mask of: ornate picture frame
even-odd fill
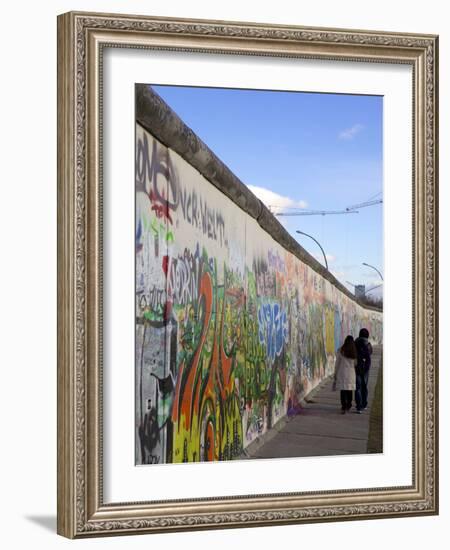
[[[335,521],[438,514],[438,180],[438,37],[430,35],[295,27],[257,24],[70,12],[58,17],[58,533],[69,538],[214,528],[244,527],[324,521]],[[106,48],[136,48],[148,51],[170,51],[258,56],[378,63],[404,64],[412,67],[413,91],[412,120],[413,135],[412,170],[413,327],[412,372],[412,483],[406,486],[291,492],[165,500],[148,498],[145,502],[105,502],[103,467],[103,230],[103,128],[102,124],[103,54]]]

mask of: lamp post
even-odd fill
[[[326,269],[328,270],[328,264],[325,253],[322,247],[318,241],[315,238],[308,234],[299,230],[295,231],[300,234],[308,237],[312,239],[320,248],[322,252],[324,259]]]
[[[375,270],[379,275],[382,281],[384,281],[383,277],[380,271],[375,267],[371,265],[364,262],[363,261],[362,265],[369,267]]]

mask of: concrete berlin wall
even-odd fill
[[[291,238],[278,222],[256,198],[147,86],[137,86],[136,109],[136,464],[234,459],[242,455],[244,449],[286,415],[298,410],[298,401],[333,371],[336,351],[347,334],[357,335],[361,327],[368,327],[373,342],[382,342],[382,312],[360,306],[351,293]]]

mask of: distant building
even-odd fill
[[[356,285],[355,288],[355,294],[356,298],[364,298],[365,296],[365,285]]]

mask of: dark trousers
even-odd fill
[[[348,410],[351,408],[352,402],[352,390],[340,390],[340,395],[342,410]]]
[[[369,369],[356,373],[356,385],[355,398],[357,409],[360,410],[368,406],[368,402],[367,400],[368,396],[368,387]]]

